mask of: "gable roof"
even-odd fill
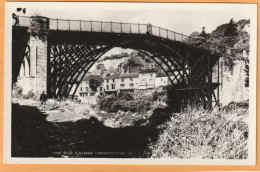
[[[158,69],[154,68],[150,69],[151,68],[145,68],[147,69],[143,69],[139,72],[142,73],[156,73]]]
[[[82,81],[88,81],[92,78],[94,78],[102,82],[103,82],[103,78],[101,76],[97,75],[88,75],[84,77]]]
[[[120,78],[138,78],[139,77],[139,73],[124,73],[126,74],[122,74],[121,73]]]
[[[112,74],[104,78],[105,79],[118,79],[120,75],[120,73],[114,73],[116,74]]]
[[[157,76],[155,77],[168,77],[165,72],[161,72],[157,73]],[[169,76],[173,76],[173,74],[172,73],[168,73]]]

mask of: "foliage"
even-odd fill
[[[24,93],[22,87],[17,85],[18,84],[14,84],[13,86],[12,93],[12,98],[16,98],[31,99],[35,99],[36,101],[36,96],[33,91],[34,90],[30,90],[27,94]]]
[[[235,102],[233,101],[231,102],[227,105],[222,108],[223,111],[225,111],[229,112],[238,108],[248,109],[249,107],[249,100],[242,102]]]
[[[102,59],[103,61],[108,60],[112,60],[124,58],[129,56],[129,54],[125,52],[120,53],[122,54],[114,54],[110,56],[106,56]]]
[[[131,58],[127,60],[127,61],[123,66],[123,68],[126,72],[128,69],[130,73],[131,72],[140,71],[140,70],[143,66],[143,65],[139,57],[131,57]]]
[[[245,83],[245,87],[249,87],[249,61],[246,61],[245,69],[246,75]]]
[[[46,18],[42,17],[35,15],[37,16],[32,16],[31,19],[31,24],[29,28],[29,29],[31,36],[32,36],[41,40],[44,42],[47,41],[47,37],[49,32],[49,25],[48,21],[50,21]]]
[[[99,79],[91,75],[90,74],[89,87],[90,87],[92,91],[96,92],[98,87],[100,87],[102,83],[103,82]]]
[[[156,101],[158,99],[159,95],[160,94],[156,91],[154,91],[151,96],[150,99],[152,101]]]
[[[96,68],[98,71],[99,69],[104,70],[105,69],[105,65],[101,63],[97,65]]]
[[[237,36],[238,32],[237,34],[237,30],[236,26],[237,28],[236,24],[235,24],[233,19],[231,19],[230,22],[225,31],[225,36],[231,37],[232,36]]]
[[[163,131],[159,136],[157,142],[151,144],[149,148],[152,158],[177,158],[186,159],[190,158],[211,159],[246,159],[248,156],[248,134],[249,130],[247,121],[245,120],[249,114],[248,109],[241,106],[234,110],[236,111],[225,111],[210,112],[203,110],[195,110],[191,109],[183,113],[173,114],[170,121],[160,126]]]
[[[233,60],[234,61],[236,57],[236,53],[240,53],[244,50],[249,50],[249,41],[250,37],[248,33],[242,30],[245,26],[245,25],[250,23],[250,21],[248,20],[240,20],[235,23],[232,18],[229,23],[223,24],[219,26],[211,33],[207,34],[204,29],[201,33],[195,32],[193,32],[190,36],[189,40],[190,44],[201,48],[210,50],[210,51],[219,53],[222,57],[226,57],[224,59],[224,64],[229,67],[229,68],[232,72],[234,64]]]
[[[17,85],[18,84],[14,84],[12,90],[12,97],[15,98],[21,98],[23,95],[23,91],[22,87]]]
[[[36,99],[36,96],[32,90],[30,90],[27,94],[23,95],[23,98],[26,99]]]
[[[132,94],[129,92],[120,92],[117,96],[118,99],[121,100],[133,100],[134,99]]]
[[[127,94],[123,95],[125,96],[109,96],[101,98],[98,101],[100,111],[101,110],[103,110],[107,112],[118,112],[119,110],[124,112],[128,112],[129,111],[135,113],[135,112],[142,113],[147,111],[151,109],[151,105],[152,105],[151,101],[147,100],[126,100],[129,99],[129,95]],[[124,99],[125,98],[127,99]]]

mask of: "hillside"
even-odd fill
[[[231,18],[230,23],[226,23],[219,26],[212,32],[211,33],[207,33],[202,31],[201,33],[197,32],[193,32],[190,36],[193,38],[191,39],[190,40],[191,44],[204,48],[209,49],[214,52],[216,51],[216,52],[220,53],[223,57],[235,59],[238,58],[237,53],[243,53],[244,49],[247,53],[249,51],[250,31],[250,20],[247,20],[243,19],[236,22],[234,22]]]
[[[143,68],[147,68],[158,67],[157,65],[152,59],[147,56],[146,56],[143,54],[133,50],[133,52],[131,53],[126,53],[124,52],[120,54],[114,54],[110,56],[106,56],[100,59],[94,67],[94,71],[92,72],[101,73],[109,72],[108,73],[119,71],[124,72],[129,72],[131,73],[138,72]],[[102,70],[103,72],[100,71]]]

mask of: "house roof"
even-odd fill
[[[101,76],[97,75],[88,75],[84,77],[82,81],[88,81],[92,78],[94,78],[101,81],[102,82],[103,82],[103,78]]]
[[[139,73],[124,73],[126,74],[122,74],[118,77],[123,78],[138,78],[139,77]]]
[[[112,74],[104,78],[105,79],[118,79],[120,75],[120,73],[115,73],[117,74]]]
[[[157,69],[155,68],[149,69],[151,68],[146,68],[148,69],[143,69],[139,72],[142,73],[156,73],[157,71]]]
[[[165,72],[161,72],[157,73],[157,76],[155,77],[168,77]],[[173,74],[172,73],[168,73],[169,76],[173,76]]]

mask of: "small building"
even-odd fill
[[[154,69],[144,69],[140,71],[139,76],[139,85],[138,89],[150,89],[155,88],[155,80],[157,73],[157,69],[153,68]]]
[[[116,73],[112,74],[104,78],[103,87],[105,92],[117,92],[117,91],[119,88],[119,82],[120,78],[119,80],[120,73]]]
[[[139,74],[137,73],[124,73],[126,74],[121,74],[119,77],[120,80],[119,85],[119,90],[126,91],[132,91],[138,88],[139,84]]]
[[[155,79],[155,87],[158,88],[156,87],[161,87],[166,86],[171,84],[171,81],[170,81],[168,76],[167,76],[165,72],[160,72],[158,73],[157,74],[157,75]],[[171,73],[168,74],[173,81],[174,77],[174,75],[172,73]],[[178,83],[176,82],[178,81],[174,80],[174,83]],[[175,73],[176,76],[179,74]],[[180,77],[181,76],[177,77],[179,79]]]
[[[91,95],[93,92],[90,87],[89,84],[90,79],[93,78],[94,78],[102,82],[101,87],[100,85],[97,89],[97,92],[99,92],[103,91],[103,78],[101,76],[97,75],[88,75],[84,77],[79,86],[77,90],[76,96],[77,94],[79,98],[79,99],[83,97],[91,96]]]

